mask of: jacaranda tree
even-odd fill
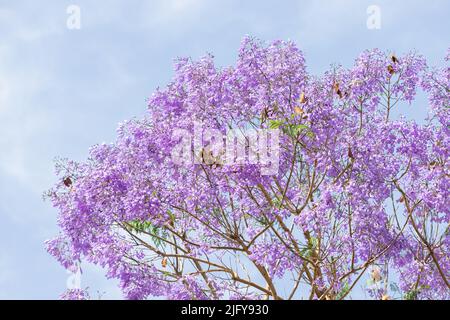
[[[450,68],[430,68],[423,57],[415,53],[398,56],[375,49],[361,53],[351,68],[335,66],[319,77],[308,74],[302,52],[291,42],[276,41],[269,45],[250,38],[244,38],[235,67],[217,68],[211,55],[197,61],[182,59],[176,60],[174,80],[164,89],[156,91],[148,101],[148,113],[144,118],[127,121],[120,125],[116,143],[93,146],[88,161],[82,163],[66,160],[57,161],[58,184],[46,194],[59,212],[60,235],[46,243],[47,249],[66,268],[72,270],[83,261],[104,267],[107,277],[118,279],[125,297],[131,299],[162,297],[170,299],[343,299],[363,296],[362,286],[373,299],[448,299],[450,295],[449,113],[450,97]],[[428,118],[415,122],[409,114],[426,105],[415,100],[418,90],[428,97]],[[65,293],[63,298],[87,298],[87,293],[79,288]],[[222,134],[224,138],[212,138],[207,130]],[[229,130],[243,134],[227,139]],[[245,132],[264,132],[249,137]],[[259,143],[253,149],[251,141]],[[261,146],[268,146],[267,154]]]

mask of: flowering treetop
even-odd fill
[[[121,123],[116,143],[93,146],[86,162],[61,161],[57,163],[58,184],[46,194],[59,212],[60,235],[47,242],[48,251],[70,270],[82,260],[102,266],[109,277],[118,279],[124,295],[132,300],[160,296],[171,299],[297,299],[346,299],[362,279],[369,279],[368,291],[376,299],[393,297],[449,299],[450,286],[449,221],[449,130],[450,68],[430,69],[422,56],[414,53],[397,56],[374,50],[362,52],[351,68],[335,67],[318,77],[308,74],[302,52],[291,42],[276,41],[269,45],[246,37],[241,44],[236,66],[217,69],[211,55],[198,60],[177,59],[173,82],[150,97],[147,117]],[[269,163],[224,162],[224,155],[205,134],[208,129],[225,134],[229,130],[270,130],[277,147],[267,153],[270,165],[276,164],[276,171],[263,175],[260,169]],[[423,125],[396,114],[408,114],[413,107],[417,89],[426,92],[429,99],[429,115]],[[174,161],[174,151],[181,141],[187,142],[182,155],[194,161]],[[239,140],[248,156],[251,151],[248,137]],[[196,123],[201,123],[200,144],[195,145]],[[81,291],[64,297],[85,297]],[[219,142],[229,147],[230,139]]]

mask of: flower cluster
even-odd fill
[[[196,61],[181,59],[176,60],[174,80],[166,87],[155,92],[149,100],[147,116],[121,123],[115,143],[93,146],[88,161],[80,163],[60,159],[57,165],[58,183],[46,193],[59,213],[60,236],[47,242],[48,251],[66,268],[71,268],[81,260],[99,265],[105,269],[108,277],[118,279],[125,298],[144,299],[158,296],[173,299],[296,299],[346,299],[364,276],[370,279],[369,293],[379,300],[397,296],[404,299],[449,298],[450,265],[449,140],[450,68],[429,68],[424,58],[415,53],[398,56],[376,50],[362,52],[351,68],[335,67],[318,77],[307,73],[303,53],[291,42],[276,41],[268,45],[251,38],[244,38],[235,67],[217,68],[211,55]],[[257,165],[224,165],[201,162],[180,165],[172,162],[171,151],[181,140],[172,133],[179,128],[193,133],[195,121],[224,133],[228,128],[279,129],[281,133],[277,175],[262,175]],[[430,114],[423,124],[407,120],[402,115],[409,113],[419,89],[429,96]],[[69,292],[63,297],[85,297],[79,292]]]
[[[82,289],[68,289],[67,291],[63,293],[60,297],[61,300],[88,300],[91,298],[90,297],[87,291]]]

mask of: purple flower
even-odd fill
[[[429,68],[424,58],[415,53],[396,56],[378,50],[364,51],[350,68],[338,67],[316,76],[307,73],[304,55],[292,42],[276,41],[268,45],[248,37],[243,40],[235,66],[218,68],[211,54],[197,61],[185,58],[175,61],[175,77],[166,87],[158,90],[149,98],[147,116],[120,123],[115,143],[93,146],[86,162],[59,160],[55,169],[60,181],[46,194],[58,211],[59,236],[47,242],[47,250],[68,270],[82,261],[97,264],[106,270],[107,277],[117,279],[124,296],[129,299],[160,297],[171,299],[278,299],[286,298],[344,299],[352,296],[351,289],[368,280],[367,290],[375,298],[449,299],[450,261],[448,224],[450,220],[449,124],[450,84],[449,68]],[[261,130],[276,127],[280,130],[280,149],[277,174],[261,175],[262,164],[227,164],[216,159],[211,163],[205,161],[206,148],[196,149],[194,134],[207,141],[205,132],[197,132],[196,122],[224,134],[229,128]],[[405,119],[412,108],[422,107],[414,104],[416,93],[422,89],[429,97],[429,118],[422,124]],[[181,164],[173,161],[172,152],[181,139],[173,133],[181,128],[187,137],[187,153],[198,160]],[[89,298],[84,290],[69,290],[61,298]],[[370,269],[383,268],[375,284],[370,281]],[[398,281],[397,292],[388,292],[393,280]]]

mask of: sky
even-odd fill
[[[146,110],[146,99],[159,87],[165,86],[173,77],[173,59],[188,56],[197,59],[208,53],[213,54],[219,67],[235,63],[240,42],[246,34],[265,40],[293,40],[305,54],[309,72],[316,74],[323,72],[332,64],[350,66],[361,51],[376,47],[398,54],[414,50],[424,55],[431,65],[442,65],[445,53],[450,44],[450,2],[446,0],[423,1],[411,0],[299,0],[295,1],[179,0],[94,0],[27,0],[0,0],[0,299],[56,299],[66,288],[70,276],[44,249],[44,241],[57,234],[57,212],[41,195],[55,183],[54,157],[65,157],[80,161],[86,159],[90,145],[114,141],[118,122],[143,115]],[[82,287],[88,287],[95,298],[120,299],[121,295],[115,282],[106,279],[101,269],[85,264],[81,280]],[[409,116],[419,122],[426,113],[426,101],[420,97],[409,109]],[[379,9],[379,28],[369,28],[367,22],[373,15],[370,5]],[[68,10],[74,6],[79,9],[79,28],[73,28],[74,11]]]

